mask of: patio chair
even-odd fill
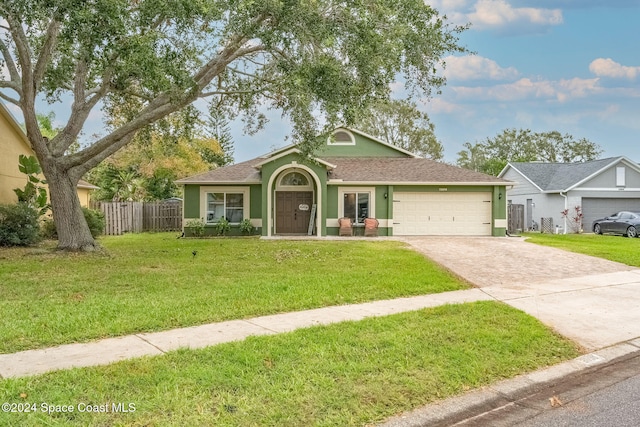
[[[367,237],[377,237],[378,235],[378,230],[379,222],[377,219],[373,218],[366,218],[364,221],[364,236]]]
[[[353,229],[351,219],[347,217],[343,217],[338,220],[339,226],[339,236],[352,236],[353,234]]]

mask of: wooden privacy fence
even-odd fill
[[[508,207],[507,217],[508,219],[508,230],[507,228],[509,234],[516,234],[520,233],[525,230],[524,223],[524,205],[520,204],[509,204]]]
[[[182,201],[166,201],[164,202],[152,202],[144,203],[143,208],[143,231],[176,231],[182,229]]]
[[[105,235],[120,235],[127,232],[136,233],[147,231],[174,231],[181,230],[182,226],[182,201],[161,201],[157,202],[97,202],[92,208],[102,211],[105,217]]]

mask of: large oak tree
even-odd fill
[[[3,0],[0,4],[0,51],[1,57],[0,98],[21,108],[28,136],[47,179],[60,249],[91,250],[96,245],[84,220],[75,191],[76,183],[85,173],[130,142],[137,131],[202,98],[214,98],[215,109],[231,118],[243,112],[249,128],[262,124],[257,108],[277,108],[293,122],[292,137],[311,152],[315,135],[340,122],[348,124],[371,101],[389,97],[389,84],[401,76],[410,90],[429,96],[431,89],[445,83],[435,70],[444,55],[461,50],[457,34],[465,28],[452,26],[423,0],[116,0]],[[121,112],[124,105],[127,120],[79,151],[69,155],[67,148],[78,139],[89,115],[96,109]],[[52,102],[70,103],[68,122],[55,137],[47,143],[38,127],[36,102],[43,97]]]

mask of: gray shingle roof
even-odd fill
[[[535,184],[544,191],[562,191],[571,187],[616,161],[621,157],[613,157],[604,159],[597,160],[578,163],[540,163],[510,162],[511,165]]]
[[[325,161],[337,167],[329,172],[329,180],[341,180],[346,183],[351,182],[365,183],[369,182],[382,183],[404,183],[408,184],[419,183],[476,183],[496,184],[509,182],[499,178],[469,170],[423,158],[382,158],[378,157],[366,158],[356,158],[322,157]],[[177,181],[177,183],[188,184],[254,183],[261,182],[260,171],[254,167],[264,161],[265,157],[259,157],[241,163],[216,169]]]
[[[260,157],[243,162],[219,168],[213,170],[176,181],[179,184],[191,183],[196,184],[221,183],[261,183],[261,177],[260,172],[254,166],[265,159]]]
[[[507,183],[503,179],[424,158],[339,158],[328,157],[324,159],[338,167],[330,172],[329,178],[335,180],[340,179],[347,182],[421,183]]]

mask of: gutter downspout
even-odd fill
[[[565,210],[569,209],[568,208],[568,198],[566,194],[563,194],[563,191],[559,191],[561,192],[559,193],[564,199],[565,200],[564,205]],[[563,234],[567,234],[567,215],[565,215],[564,218],[564,227]]]

